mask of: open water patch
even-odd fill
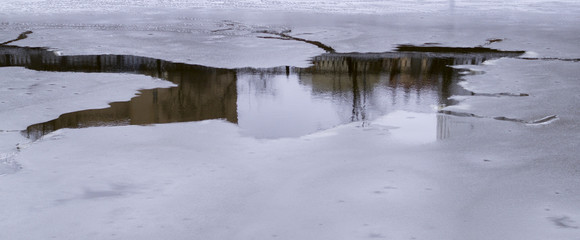
[[[128,55],[92,55],[62,56],[46,49],[0,45],[0,67],[18,66],[39,71],[64,72],[84,72],[127,73],[145,75],[173,82],[176,87],[141,90],[139,95],[128,101],[110,103],[110,107],[103,109],[92,109],[62,114],[56,119],[32,125],[21,133],[33,140],[58,129],[121,125],[138,125],[223,119],[239,125],[243,132],[248,135],[263,138],[296,137],[350,122],[359,122],[363,124],[395,111],[405,111],[436,114],[436,110],[455,103],[451,95],[473,95],[457,84],[460,79],[458,70],[452,69],[451,65],[479,64],[487,60],[503,57],[517,57],[523,53],[518,51],[502,51],[480,47],[470,49],[429,46],[423,47],[400,46],[396,52],[374,53],[328,53],[312,58],[310,66],[305,68],[286,66],[267,68],[248,68],[228,69],[172,62],[160,59]],[[436,122],[435,126],[450,126]],[[436,129],[437,132],[449,132],[444,129]],[[432,118],[436,121],[447,118]]]

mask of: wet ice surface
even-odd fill
[[[360,122],[349,123],[297,138],[259,140],[243,135],[237,126],[224,120],[209,120],[145,126],[126,126],[56,130],[32,144],[17,132],[0,133],[2,145],[9,142],[10,160],[22,169],[0,176],[0,194],[0,220],[0,239],[163,239],[381,239],[468,239],[481,240],[504,239],[577,239],[579,233],[578,120],[578,62],[556,60],[580,58],[577,1],[519,1],[512,3],[493,1],[342,1],[331,5],[321,1],[275,1],[206,1],[202,9],[178,9],[195,3],[148,1],[139,3],[165,5],[156,9],[115,1],[98,1],[94,8],[104,12],[85,14],[93,7],[81,1],[49,1],[7,0],[1,5],[0,42],[8,41],[29,29],[35,33],[28,38],[11,44],[22,46],[49,46],[66,55],[108,54],[142,56],[169,61],[233,69],[246,67],[267,68],[285,65],[308,69],[308,59],[325,51],[304,42],[258,38],[260,30],[292,31],[289,35],[322,42],[341,52],[385,52],[404,42],[412,44],[439,43],[444,46],[469,47],[486,44],[488,39],[504,39],[490,44],[492,48],[525,50],[541,60],[505,59],[462,67],[474,69],[476,74],[465,76],[465,88],[478,94],[452,98],[460,103],[443,109],[482,117],[439,115],[436,124],[444,129],[465,128],[466,132],[438,131],[446,140],[417,145],[407,143],[396,132],[420,128],[400,124],[400,120],[429,119],[429,130],[434,126],[433,115],[398,110],[369,121],[368,127],[360,128]],[[150,76],[134,76],[144,84],[126,86],[115,77],[118,73],[108,73],[112,82],[105,91],[91,86],[77,88],[101,94],[93,103],[81,102],[74,109],[64,103],[51,105],[53,112],[40,105],[19,113],[13,109],[3,112],[17,131],[35,123],[57,118],[62,113],[107,106],[109,101],[127,101],[141,88],[151,89],[171,86],[146,83]],[[18,68],[0,68],[6,79],[83,82],[78,79],[92,79],[89,73],[47,73]],[[535,125],[494,119],[502,117],[531,121],[555,114],[557,119],[546,124]],[[63,93],[42,85],[36,97],[49,97],[45,105]],[[293,13],[269,12],[268,8],[283,9],[291,4],[298,7]],[[297,87],[298,74],[286,79],[285,73],[275,75]],[[372,8],[367,6],[389,4],[407,4],[404,8]],[[243,8],[242,3],[262,10],[226,10],[223,6]],[[370,9],[380,9],[377,15],[354,15],[346,12],[366,12]],[[42,120],[29,120],[33,112],[47,114]],[[105,95],[118,84],[125,86],[115,94]],[[309,14],[313,9],[324,9],[328,14]],[[423,140],[433,137],[433,131],[419,135]],[[25,88],[8,92],[25,95]],[[14,142],[23,143],[17,152]],[[451,3],[455,4],[455,12],[448,8]]]
[[[4,56],[0,61],[0,66],[20,66],[39,71],[129,73],[155,77],[167,80],[177,86],[169,88],[143,90],[129,102],[114,102],[107,108],[67,113],[54,120],[29,126],[23,133],[33,140],[53,131],[63,128],[78,128],[95,126],[136,125],[221,119],[238,124],[247,135],[264,138],[296,137],[350,122],[361,122],[362,126],[382,115],[398,110],[432,113],[436,110],[453,103],[449,98],[454,95],[471,94],[458,86],[458,73],[449,66],[461,64],[480,64],[486,60],[502,57],[517,57],[522,54],[518,52],[503,52],[485,48],[470,48],[400,47],[401,52],[356,54],[327,54],[313,58],[311,67],[306,68],[286,67],[263,69],[224,69],[170,62],[164,60],[124,55],[100,55],[60,56],[51,51],[34,48],[0,47],[0,51]]]
[[[338,0],[285,1],[267,0],[246,0],[226,1],[200,0],[193,2],[185,0],[158,1],[152,0],[144,0],[133,2],[129,5],[123,1],[101,1],[97,5],[76,0],[62,0],[57,2],[47,1],[35,1],[7,0],[0,9],[9,12],[45,13],[59,12],[72,13],[88,10],[110,12],[129,12],[144,8],[173,8],[177,9],[190,8],[241,9],[278,10],[301,12],[321,12],[344,13],[346,9],[349,14],[372,14],[390,12],[388,13],[426,12],[459,11],[471,11],[475,9],[491,11],[506,10],[532,11],[539,12],[555,12],[554,6],[559,7],[557,11],[573,11],[562,6],[578,7],[578,2],[571,0],[545,1],[541,0],[523,0],[515,2],[507,2],[499,0],[477,0],[473,1],[463,0],[404,0],[392,1],[370,0],[363,1],[359,0]],[[27,9],[22,8],[22,2],[26,3],[33,2]]]

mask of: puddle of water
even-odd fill
[[[300,136],[337,125],[341,123],[340,115],[335,107],[336,103],[331,99],[313,95],[312,89],[300,83],[299,77],[295,74],[289,76],[283,75],[261,75],[251,74],[241,74],[238,80],[238,99],[237,103],[239,120],[238,124],[245,134],[260,138],[287,137],[295,137]]]
[[[312,59],[312,66],[306,68],[282,67],[263,69],[224,69],[178,63],[144,57],[121,55],[102,55],[60,56],[44,49],[7,46],[0,46],[0,66],[20,66],[39,71],[133,73],[161,78],[175,83],[177,87],[146,90],[142,90],[140,94],[129,101],[111,103],[109,108],[87,110],[63,114],[59,118],[30,126],[22,133],[33,140],[57,129],[100,126],[181,122],[211,119],[222,119],[238,124],[245,134],[262,138],[271,138],[299,136],[345,123],[357,121],[363,124],[398,110],[432,113],[437,106],[455,104],[448,98],[453,95],[471,94],[458,85],[458,72],[447,66],[459,64],[478,64],[488,59],[520,55],[514,52],[483,51],[469,52],[463,50],[456,52],[422,52],[418,50],[383,53],[357,54],[325,54]],[[437,117],[431,115],[416,115],[414,119],[399,119],[394,115],[390,115],[392,121],[413,123],[421,119],[421,124],[401,129],[417,128],[425,121],[429,121],[429,130],[415,132],[437,137],[447,136],[437,130]],[[404,131],[410,138],[415,133]]]

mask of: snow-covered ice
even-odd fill
[[[139,126],[124,126],[58,130],[32,143],[17,132],[27,126],[75,110],[107,106],[107,102],[132,98],[140,89],[172,86],[166,81],[131,74],[38,72],[21,68],[0,68],[0,206],[0,239],[442,239],[577,239],[580,234],[580,164],[577,146],[580,141],[579,78],[580,7],[576,1],[333,1],[115,1],[100,0],[90,4],[80,1],[5,0],[0,7],[0,42],[9,41],[28,29],[34,33],[12,45],[49,47],[65,54],[128,54],[216,67],[308,66],[308,59],[325,51],[303,42],[258,38],[260,30],[278,31],[292,30],[291,34],[330,45],[340,52],[384,52],[400,44],[440,43],[445,46],[471,47],[485,44],[488,38],[504,39],[489,47],[534,52],[533,59],[500,59],[480,66],[460,66],[478,71],[464,76],[463,86],[476,94],[462,97],[459,105],[442,108],[457,114],[434,114],[400,111],[389,113],[362,126],[356,122],[296,137],[276,139],[258,139],[245,135],[237,125],[221,120]],[[545,125],[524,124],[554,114],[557,118]]]

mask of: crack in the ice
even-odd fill
[[[538,119],[530,121],[514,118],[510,118],[502,116],[492,117],[494,116],[485,116],[462,112],[458,112],[447,110],[439,110],[441,111],[437,111],[442,114],[460,117],[465,117],[482,118],[498,120],[503,121],[507,121],[521,123],[528,125],[548,124],[558,119],[558,115],[551,115]]]
[[[214,33],[226,31],[234,30],[234,28],[227,28],[223,29],[219,29],[213,30],[210,32]]]
[[[491,39],[486,39],[486,43],[482,45],[484,46],[488,46],[492,44],[493,43],[497,42],[501,42],[506,39],[494,38],[489,38]]]
[[[525,57],[521,57],[518,59],[528,60],[532,60],[549,61],[559,61],[576,62],[580,62],[580,58],[537,58]]]
[[[488,48],[480,46],[474,47],[455,47],[433,46],[426,46],[404,45],[399,45],[396,49],[396,51],[401,52],[421,52],[444,53],[510,53],[517,54],[521,55],[525,53],[525,51],[503,51],[501,50]]]
[[[283,32],[278,32],[267,30],[261,30],[263,31],[259,31],[255,32],[258,33],[269,34],[278,36],[279,37],[265,36],[257,36],[260,38],[269,39],[290,40],[299,41],[314,45],[324,50],[328,53],[336,53],[336,50],[329,46],[318,41],[309,40],[292,36],[288,35],[287,33],[291,32],[291,30],[281,31]]]
[[[1,43],[0,44],[1,45],[6,45],[10,43],[18,41],[24,39],[28,37],[28,34],[34,33],[31,31],[26,31],[22,33],[15,39],[11,40]]]
[[[530,95],[526,93],[488,93],[481,93],[471,92],[469,93],[473,96],[477,96],[496,97],[500,97],[504,96],[513,97],[526,97]]]
[[[0,130],[0,133],[6,133],[15,132],[19,132],[22,130]]]

